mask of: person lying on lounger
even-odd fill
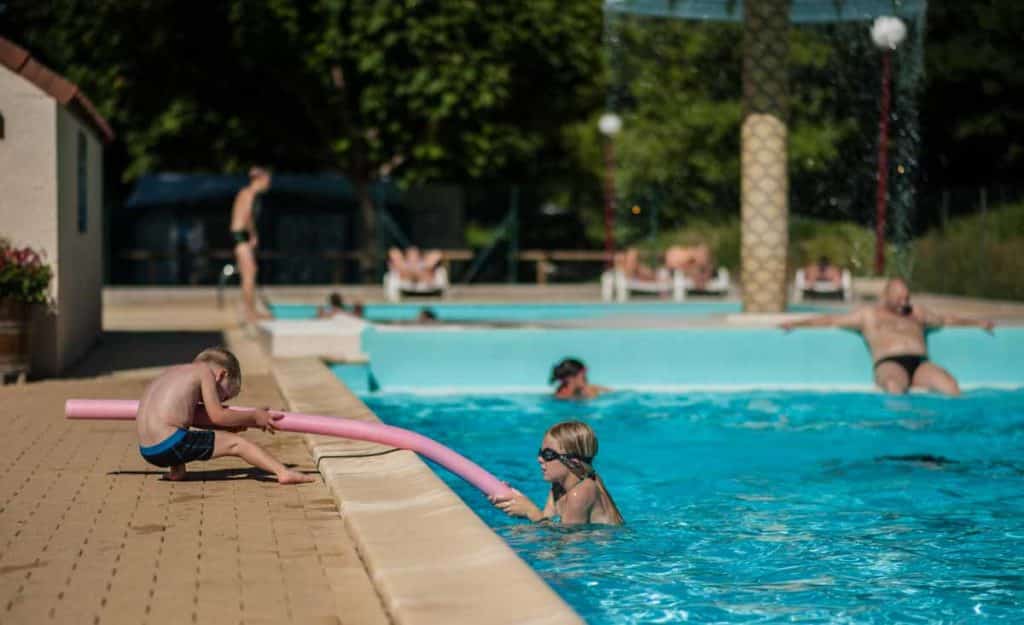
[[[960,391],[957,381],[949,372],[928,360],[925,333],[926,328],[951,325],[979,327],[991,332],[994,326],[992,321],[972,319],[950,314],[939,314],[922,307],[911,305],[909,288],[902,279],[891,279],[885,285],[880,302],[876,306],[860,309],[848,314],[820,316],[782,323],[780,327],[786,331],[801,327],[841,327],[859,331],[867,343],[874,362],[875,382],[887,393],[902,394],[912,387],[925,388],[949,395],[958,395]]]
[[[402,280],[417,283],[430,283],[434,282],[436,270],[442,259],[441,251],[432,250],[424,254],[417,246],[410,246],[404,252],[395,246],[388,251],[389,267],[399,275]]]
[[[837,266],[831,263],[829,257],[822,255],[816,264],[810,264],[804,268],[804,277],[806,285],[814,285],[818,283],[823,283],[829,285],[837,290],[842,289],[842,270]]]
[[[579,360],[574,358],[565,358],[553,367],[550,382],[559,384],[554,396],[559,399],[590,399],[611,391],[608,388],[588,383],[586,366]]]
[[[701,291],[706,290],[709,282],[714,278],[715,272],[712,255],[709,246],[703,243],[699,243],[691,246],[674,245],[667,250],[665,256],[665,264],[669,269],[681,271],[690,281],[694,289]]]
[[[644,281],[654,281],[657,277],[657,269],[640,261],[640,253],[637,248],[631,247],[623,251],[615,253],[613,260],[615,269],[630,279],[634,279]]]

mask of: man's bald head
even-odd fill
[[[883,290],[883,305],[887,308],[894,312],[898,312],[903,307],[909,305],[910,294],[909,288],[904,280],[900,278],[892,278],[887,281]]]

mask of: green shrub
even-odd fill
[[[29,303],[49,303],[49,287],[52,276],[52,270],[43,260],[43,255],[28,247],[22,248],[13,247],[7,239],[0,237],[0,299],[8,298]]]
[[[913,260],[911,275],[913,287],[918,290],[959,295],[1005,299],[1024,299],[1024,205],[1013,205],[990,210],[985,215],[977,214],[951,220],[945,228],[932,230],[914,242],[911,256]]]

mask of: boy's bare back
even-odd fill
[[[158,444],[179,429],[188,429],[193,422],[196,407],[201,399],[201,377],[204,370],[209,371],[209,366],[204,363],[190,363],[169,368],[149,384],[140,400],[138,412],[136,420],[140,445],[147,446]]]

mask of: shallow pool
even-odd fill
[[[365,399],[383,420],[431,435],[461,451],[541,503],[547,494],[534,457],[545,428],[559,420],[584,419],[596,429],[602,447],[595,463],[626,518],[626,527],[573,529],[536,526],[505,518],[464,482],[440,470],[450,485],[493,527],[591,624],[691,622],[708,623],[918,623],[1021,622],[1024,580],[1024,391],[976,391],[956,400],[924,396],[892,398],[876,394],[783,393],[779,392],[674,395],[618,393],[590,403],[564,403],[541,397],[374,395]]]

